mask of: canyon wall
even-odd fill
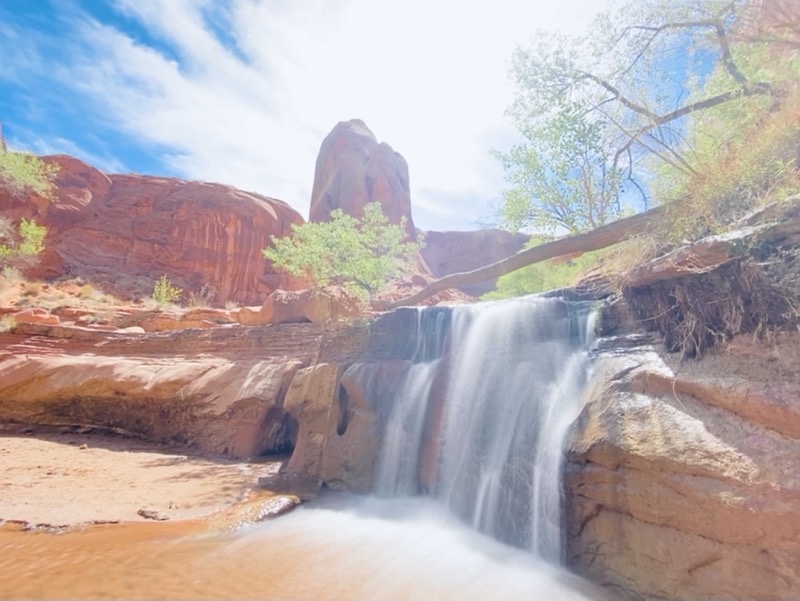
[[[223,185],[150,176],[106,174],[73,157],[53,156],[44,160],[59,167],[55,183],[55,197],[52,201],[33,195],[21,198],[0,193],[0,211],[14,222],[27,217],[47,227],[46,247],[30,276],[48,278],[80,276],[88,279],[98,287],[126,298],[149,296],[157,279],[164,274],[176,285],[188,292],[204,292],[218,306],[230,301],[245,304],[260,304],[275,288],[299,288],[304,284],[275,271],[261,253],[272,237],[290,234],[291,225],[303,223],[302,217],[285,202]]]

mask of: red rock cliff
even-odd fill
[[[52,277],[82,275],[102,284],[104,288],[123,295],[148,296],[156,280],[163,274],[187,292],[198,291],[205,285],[218,305],[230,300],[245,304],[259,304],[277,287],[294,287],[295,283],[272,271],[269,262],[260,254],[272,235],[288,235],[292,223],[302,223],[302,217],[283,201],[246,192],[224,185],[139,175],[108,175],[75,158],[55,155],[44,160],[59,165],[55,203],[34,197],[20,200],[0,195],[0,211],[15,220],[25,216],[48,228],[47,247],[33,275]]]

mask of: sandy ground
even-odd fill
[[[92,521],[145,521],[137,512],[141,509],[153,511],[172,519],[188,519],[206,515],[240,501],[256,484],[259,477],[275,472],[279,463],[246,463],[214,458],[204,458],[165,446],[118,437],[72,434],[0,435],[0,520],[20,520],[36,524],[64,525]]]

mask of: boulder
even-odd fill
[[[737,351],[735,345],[727,352],[697,363],[672,364],[649,347],[623,349],[618,345],[599,355],[585,406],[573,430],[566,473],[568,563],[587,576],[648,598],[682,599],[796,599],[800,584],[800,442],[798,427],[800,384],[796,369],[800,336],[790,341],[771,352],[757,358]]]
[[[212,295],[214,303],[220,305],[233,301],[243,304],[255,304],[279,287],[297,288],[302,282],[273,270],[260,251],[270,243],[270,237],[289,235],[291,225],[303,223],[302,217],[284,202],[224,185],[139,175],[107,175],[73,157],[53,156],[44,160],[59,167],[54,202],[33,195],[21,200],[0,193],[0,211],[14,221],[25,217],[47,227],[46,247],[36,267],[28,274],[33,277],[85,276],[101,288],[122,296],[148,297],[159,276],[166,274],[173,284],[190,293]]]
[[[329,438],[335,434],[338,417],[337,402],[339,375],[339,366],[331,364],[320,364],[297,371],[288,390],[283,407],[298,422],[298,432],[295,448],[287,468],[287,472],[306,479],[323,479],[323,457],[325,446]]]
[[[417,239],[411,211],[408,165],[402,156],[385,143],[380,143],[362,120],[355,119],[338,123],[323,141],[316,162],[309,217],[309,221],[328,221],[333,210],[340,209],[345,213],[357,217],[363,217],[363,207],[370,202],[379,202],[390,223],[399,224],[402,218],[406,218],[406,230],[410,239]]]
[[[306,289],[295,291],[276,290],[266,299],[259,312],[260,323],[271,323],[276,324],[302,322],[322,323],[347,317],[357,316],[363,312],[363,307],[361,301],[342,287],[328,287],[320,289]]]

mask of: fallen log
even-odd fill
[[[526,249],[499,261],[471,271],[451,274],[433,281],[416,293],[400,300],[383,304],[380,308],[389,309],[417,304],[430,297],[444,290],[475,284],[510,273],[528,265],[569,254],[577,255],[607,247],[647,231],[663,217],[666,209],[662,206],[614,222],[587,232],[559,239]]]

